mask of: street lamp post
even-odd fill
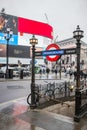
[[[11,29],[9,28],[8,27],[4,34],[4,38],[5,38],[7,42],[6,49],[6,78],[10,78],[9,77],[8,64],[8,57],[9,45],[9,41],[11,38],[13,33]]]
[[[34,35],[33,36],[30,40],[30,44],[32,45],[32,71],[31,84],[31,103],[30,107],[33,109],[34,109],[36,105],[35,100],[35,45],[38,44],[38,40],[36,39]]]
[[[76,82],[76,86],[75,99],[75,116],[74,120],[77,121],[79,121],[79,117],[81,104],[81,99],[80,86],[80,52],[81,44],[80,40],[83,36],[84,31],[83,33],[82,29],[81,31],[79,26],[78,24],[76,31],[73,32],[73,37],[76,39],[77,43],[76,42],[77,48],[77,75],[76,79],[77,77]]]

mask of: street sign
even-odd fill
[[[46,56],[57,55],[63,55],[64,54],[64,50],[47,50],[49,51],[44,51],[42,52],[42,56]]]
[[[77,50],[76,52],[76,48],[68,48],[70,49],[65,49],[53,50],[39,51],[35,52],[35,56],[47,56],[45,57],[50,56],[54,56],[54,55],[58,56],[63,55],[76,54]]]
[[[46,48],[46,51],[50,51],[50,55],[46,55],[46,58],[47,60],[52,61],[53,61],[53,62],[58,60],[59,58],[60,60],[60,55],[56,54],[57,53],[53,51],[53,49],[58,50],[60,50],[60,47],[56,44],[52,43],[54,44],[47,45],[49,46]],[[51,53],[55,53],[54,57],[53,55],[52,57],[53,54]],[[44,53],[46,54],[46,52]]]
[[[44,51],[36,51],[35,54],[35,56],[42,56],[42,52]]]
[[[72,48],[68,49],[64,49],[64,55],[72,54],[76,54],[76,48]]]

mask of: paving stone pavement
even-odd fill
[[[56,112],[50,110],[54,109],[54,106],[51,106],[49,110],[44,109],[40,110],[35,109],[33,110],[32,111],[26,102],[26,99],[21,99],[23,100],[16,101],[7,105],[3,105],[0,109],[0,130],[87,130],[87,115],[86,115],[81,119],[79,123],[74,122],[72,114],[71,113],[71,118],[68,114],[67,116],[67,112],[69,108],[66,105],[66,103],[64,106],[60,106],[57,103],[57,108],[59,107],[60,109],[60,113],[56,114]],[[64,114],[65,112],[66,114]],[[62,108],[64,109],[61,109]],[[73,112],[73,109],[72,110]]]

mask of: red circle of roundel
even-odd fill
[[[53,56],[55,57],[46,56],[46,59],[50,61],[56,61],[61,57],[58,55]],[[47,50],[51,50],[51,48],[55,48],[57,50],[61,49],[60,48],[58,45],[53,43],[54,44],[47,45],[49,46],[45,49]]]

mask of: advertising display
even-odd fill
[[[12,38],[9,40],[9,44],[14,45],[19,45],[18,40],[19,37],[24,35],[23,34],[23,33],[30,34],[34,34],[40,36],[46,37],[50,39],[54,39],[53,38],[52,34],[53,30],[52,26],[48,25],[50,24],[45,23],[32,20],[28,19],[15,16],[6,14],[1,14],[0,17],[0,44],[6,44],[6,41],[4,37],[4,32],[6,32],[6,29],[9,28],[13,31],[13,33]],[[20,33],[20,35],[17,34]]]
[[[30,47],[24,46],[19,46],[9,45],[8,48],[8,56],[11,57],[24,58],[30,58]],[[0,57],[6,57],[6,45],[0,44]]]
[[[24,58],[30,58],[30,47],[26,46],[17,46],[9,45],[9,47],[8,56],[11,57]]]
[[[53,30],[51,26],[49,24],[36,21],[32,20],[19,17],[18,20],[18,31],[23,33],[23,32],[31,34],[34,34],[42,36],[47,37],[51,39],[53,39],[53,38],[52,34]]]
[[[37,21],[24,18],[11,15],[9,15],[4,13],[0,14],[0,15],[0,61],[1,61],[0,63],[6,63],[6,51],[7,45],[6,47],[7,41],[4,37],[4,33],[6,32],[7,28],[11,28],[9,29],[13,31],[13,32],[12,36],[9,41],[8,44],[9,44],[8,47],[8,54],[9,60],[10,62],[10,58],[23,58],[21,59],[25,58],[27,61],[27,58],[31,58],[32,57],[31,50],[29,47],[29,40],[32,36],[32,34],[36,35],[36,36],[38,40],[38,47],[35,47],[41,50],[42,52],[42,48],[38,48],[42,46],[43,46],[42,38],[46,38],[50,40],[53,39],[52,33],[53,31],[52,25],[51,27],[49,24]],[[36,59],[40,59],[43,57],[39,57]]]
[[[10,15],[5,14],[1,14],[3,15],[0,15],[0,43],[2,44],[6,44],[7,41],[5,40],[4,36],[4,32],[6,32],[7,28],[10,28],[13,32],[12,38],[9,40],[9,44],[16,45],[18,44],[18,17]]]

